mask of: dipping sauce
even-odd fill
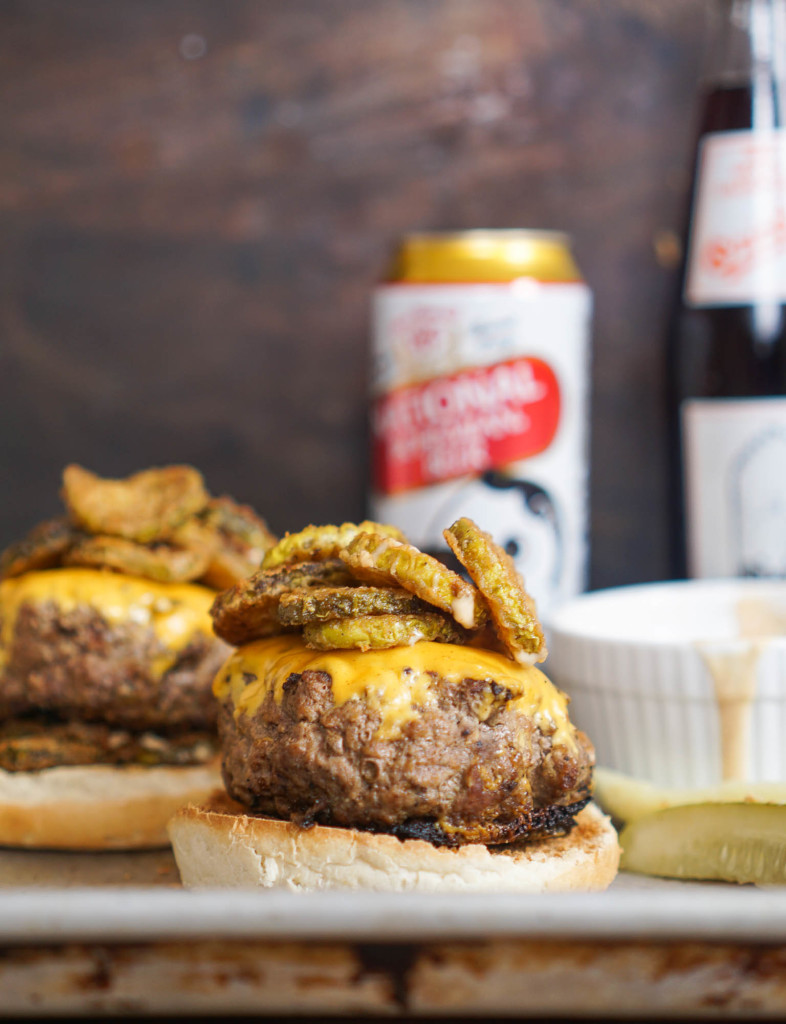
[[[599,765],[666,787],[705,788],[724,783],[786,783],[786,580],[740,580],[694,580],[621,587],[584,595],[562,605],[551,619],[549,675],[571,698],[571,720],[593,738]]]
[[[752,729],[752,709],[757,690],[758,665],[768,639],[786,636],[786,607],[760,598],[747,597],[739,599],[736,605],[736,616],[738,620],[738,639],[748,641],[741,649],[724,651],[698,643],[698,648],[711,677],[718,707],[722,781],[744,781],[749,778]]]

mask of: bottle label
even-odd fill
[[[786,128],[763,132],[746,130],[711,133],[704,137],[700,147],[693,217],[690,234],[685,299],[688,306],[699,307],[786,301]]]
[[[682,422],[685,457],[685,484],[689,573],[698,577],[759,576],[786,576],[786,398],[772,397],[751,399],[689,399],[682,404]]]
[[[419,548],[446,550],[442,530],[463,514],[473,519],[513,556],[543,616],[558,602],[579,592],[585,586],[587,499],[587,411],[590,293],[583,283],[545,283],[523,278],[509,283],[424,285],[400,283],[381,286],[375,294],[372,440],[374,464],[371,517],[398,525]]]

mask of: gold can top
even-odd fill
[[[571,253],[568,235],[560,232],[520,229],[479,229],[459,232],[422,232],[408,234],[403,237],[387,277],[387,282],[426,283],[462,283],[505,282],[525,277],[550,282],[581,281],[581,275]]]

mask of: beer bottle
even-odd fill
[[[714,0],[716,21],[702,97],[680,291],[669,336],[669,395],[673,476],[674,574],[704,577],[786,576],[786,120],[786,0]]]

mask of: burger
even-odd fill
[[[230,649],[213,634],[209,610],[217,592],[253,572],[275,539],[254,511],[225,497],[211,498],[198,471],[187,465],[149,469],[122,480],[104,479],[73,464],[63,471],[64,516],[41,524],[0,555],[0,845],[83,850],[144,848],[167,845],[166,821],[183,801],[203,799],[220,784],[215,728],[216,704],[211,692],[212,680]]]
[[[493,891],[532,891],[606,888],[616,873],[620,853],[614,828],[591,801],[594,754],[589,740],[568,720],[567,699],[535,665],[548,653],[534,606],[509,556],[469,519],[459,519],[444,534],[465,572],[460,574],[410,544],[395,529],[374,523],[311,528],[286,536],[266,553],[261,570],[216,597],[211,613],[216,634],[235,648],[214,681],[225,792],[177,812],[168,828],[185,886],[283,886],[294,889],[345,888]]]

